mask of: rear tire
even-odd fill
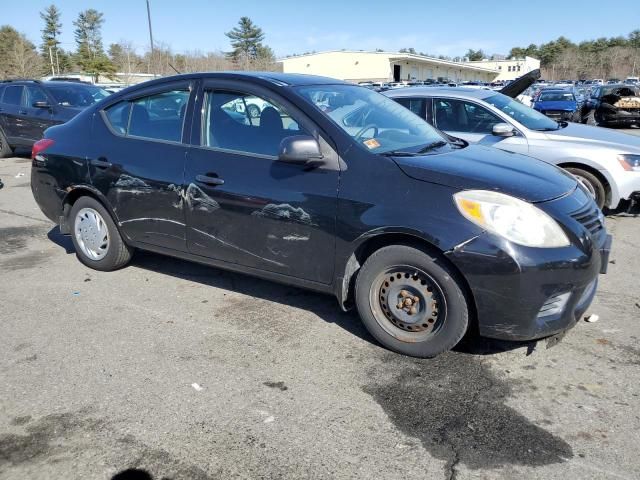
[[[578,168],[569,167],[565,170],[574,175],[580,183],[584,185],[589,191],[597,204],[598,208],[603,209],[606,197],[606,189],[602,182],[593,174],[585,170]]]
[[[9,144],[3,131],[0,128],[0,158],[4,158],[9,156],[13,153],[13,149]]]
[[[103,271],[112,271],[124,267],[130,260],[134,250],[125,243],[109,213],[100,202],[91,197],[82,196],[74,204],[69,215],[71,227],[71,235],[78,259],[87,266],[93,269]]]
[[[402,245],[394,245],[381,248],[370,256],[359,271],[356,281],[355,292],[357,309],[366,328],[383,346],[399,353],[415,357],[430,358],[453,348],[463,337],[468,327],[469,307],[457,274],[441,259],[413,247]]]

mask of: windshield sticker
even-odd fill
[[[374,149],[380,147],[380,143],[375,139],[370,139],[363,141],[364,142],[362,143],[370,149]]]

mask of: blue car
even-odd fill
[[[577,99],[572,91],[565,89],[558,89],[544,88],[535,99],[531,107],[556,121],[580,121],[580,111]]]

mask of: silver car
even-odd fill
[[[640,201],[640,138],[608,129],[567,122],[557,122],[503,94],[493,91],[457,88],[436,89],[432,88],[413,88],[386,92],[384,94],[392,98],[446,133],[470,142],[528,155],[557,165],[572,173],[591,193],[600,207],[617,208],[622,200]]]

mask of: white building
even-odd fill
[[[328,51],[289,57],[279,60],[282,65],[284,73],[299,73],[325,76],[354,82],[369,81],[381,82],[417,80],[448,80],[457,82],[468,81],[492,82],[497,76],[497,70],[483,65],[476,65],[471,63],[453,62],[415,54],[405,53],[361,51]]]
[[[498,72],[497,81],[513,80],[533,70],[540,68],[540,60],[527,56],[525,58],[506,60],[490,60],[484,59],[480,61],[464,62],[467,64],[487,68]]]

